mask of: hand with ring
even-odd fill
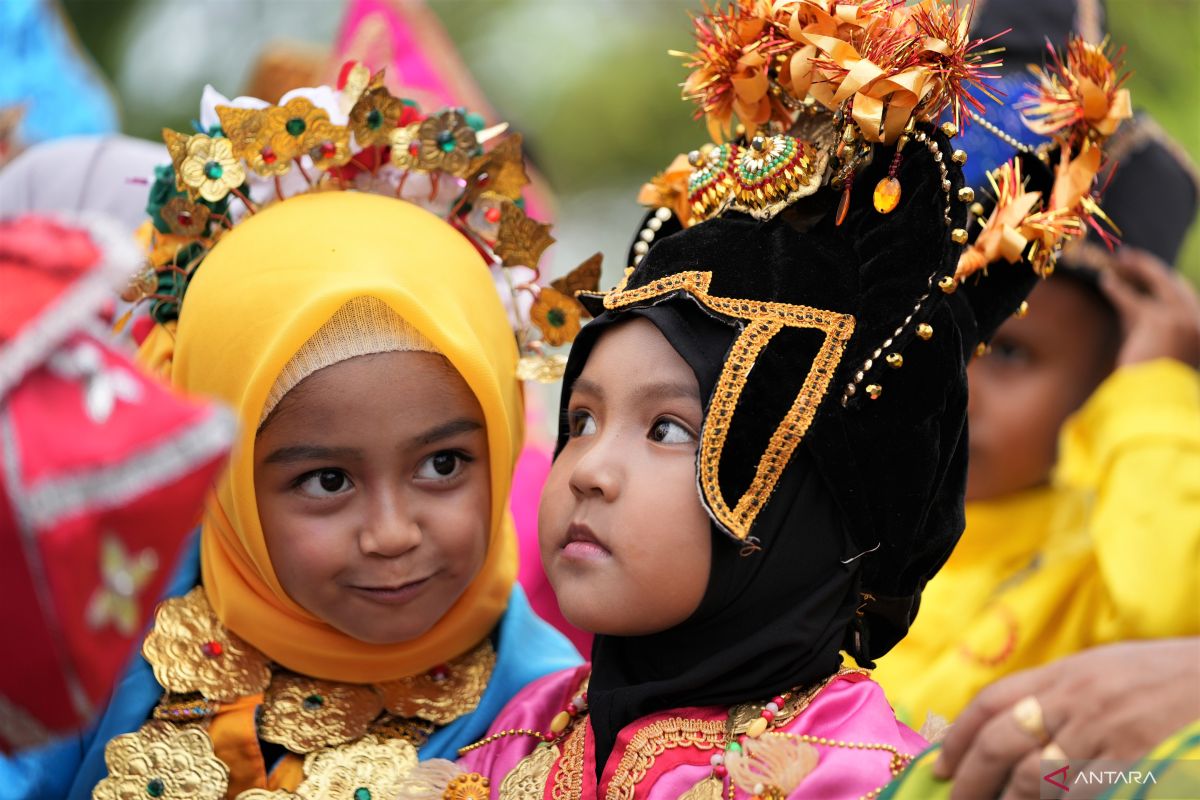
[[[1096,648],[999,680],[980,693],[951,726],[934,771],[939,778],[954,780],[950,798],[1038,798],[1044,761],[1136,760],[1179,729],[1200,718],[1200,638],[1132,642]]]

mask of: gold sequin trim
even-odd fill
[[[670,748],[693,747],[704,751],[725,746],[724,722],[696,720],[681,718],[668,718],[645,726],[635,734],[622,755],[606,793],[606,800],[631,800],[635,795],[636,786],[642,781],[658,756]]]
[[[700,481],[704,496],[715,518],[732,536],[745,541],[757,516],[768,500],[783,470],[811,424],[856,325],[852,315],[792,304],[718,297],[708,294],[712,272],[687,271],[663,278],[636,289],[608,292],[603,301],[610,311],[684,291],[714,311],[746,322],[723,366],[703,428],[700,461]],[[826,336],[796,397],[772,436],[766,449],[759,459],[755,475],[745,493],[730,508],[719,486],[719,465],[731,420],[750,372],[760,353],[783,327],[819,330]]]
[[[442,667],[428,672],[379,685],[387,710],[397,716],[421,718],[443,726],[475,710],[488,684],[495,665],[496,655],[490,641],[485,639],[479,646]]]
[[[267,659],[253,647],[224,627],[213,612],[202,587],[198,586],[182,597],[165,600],[157,609],[154,624],[143,645],[142,654],[152,666],[156,680],[169,692],[180,694],[198,692],[210,700],[228,702],[263,691],[270,681],[270,671]]]
[[[363,736],[382,709],[381,697],[373,686],[324,681],[280,670],[274,676],[264,698],[259,734],[263,740],[282,745],[294,753],[302,754],[356,740]]]

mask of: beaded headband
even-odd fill
[[[529,182],[522,155],[520,133],[506,134],[506,123],[488,127],[480,116],[457,107],[426,114],[412,101],[393,96],[385,86],[382,71],[371,75],[362,64],[351,62],[343,67],[338,89],[325,86],[289,91],[276,106],[248,96],[229,100],[208,86],[194,134],[163,130],[172,164],[158,168],[147,207],[152,225],[149,263],[132,278],[122,298],[134,304],[148,303],[151,316],[161,324],[177,318],[190,280],[208,252],[239,220],[269,204],[312,191],[353,190],[377,193],[414,203],[444,219],[470,241],[488,264],[512,325],[520,354],[518,378],[552,382],[560,377],[566,358],[547,349],[571,343],[587,313],[573,295],[576,289],[597,289],[601,262],[595,255],[562,279],[540,286],[539,260],[554,240],[547,226],[525,215],[521,191]]]

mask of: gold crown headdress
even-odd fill
[[[392,95],[384,85],[382,72],[371,75],[362,64],[347,64],[338,90],[325,86],[289,91],[276,106],[254,98],[226,99],[210,87],[205,93],[198,132],[189,135],[164,128],[163,135],[173,163],[158,169],[147,208],[152,226],[149,264],[133,277],[123,299],[136,304],[148,301],[151,315],[161,323],[177,318],[190,280],[211,247],[243,217],[268,204],[312,191],[355,190],[383,194],[420,205],[446,220],[471,242],[491,268],[497,289],[508,311],[522,357],[518,369],[519,378],[552,381],[560,377],[565,358],[546,349],[570,343],[587,313],[574,297],[575,289],[596,289],[600,276],[599,256],[593,256],[562,279],[540,286],[539,261],[553,239],[547,226],[525,215],[522,190],[528,183],[518,133],[506,134],[507,124],[488,127],[480,116],[456,107],[425,115],[413,102]]]
[[[983,107],[969,92],[971,86],[987,94],[988,69],[999,65],[980,48],[987,40],[969,39],[970,8],[948,0],[924,0],[911,6],[896,0],[735,0],[724,10],[712,10],[694,19],[697,50],[679,54],[693,70],[683,85],[684,97],[695,101],[714,141],[689,155],[690,171],[679,162],[645,188],[643,202],[675,209],[683,225],[693,224],[731,209],[766,219],[827,183],[844,192],[838,219],[844,219],[854,177],[872,158],[874,144],[896,145],[896,167],[917,123],[935,124],[948,108],[954,120],[944,130],[957,130],[965,106]],[[881,213],[889,213],[898,204],[901,190],[893,169],[879,185],[875,203]]]

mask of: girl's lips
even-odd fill
[[[562,548],[563,556],[570,559],[585,561],[611,558],[611,553],[599,540],[586,524],[578,523],[572,523],[567,530],[567,539]]]
[[[354,593],[373,602],[386,605],[402,605],[409,602],[423,591],[430,584],[430,577],[398,586],[384,586],[380,587],[372,586],[353,586],[349,587]]]

